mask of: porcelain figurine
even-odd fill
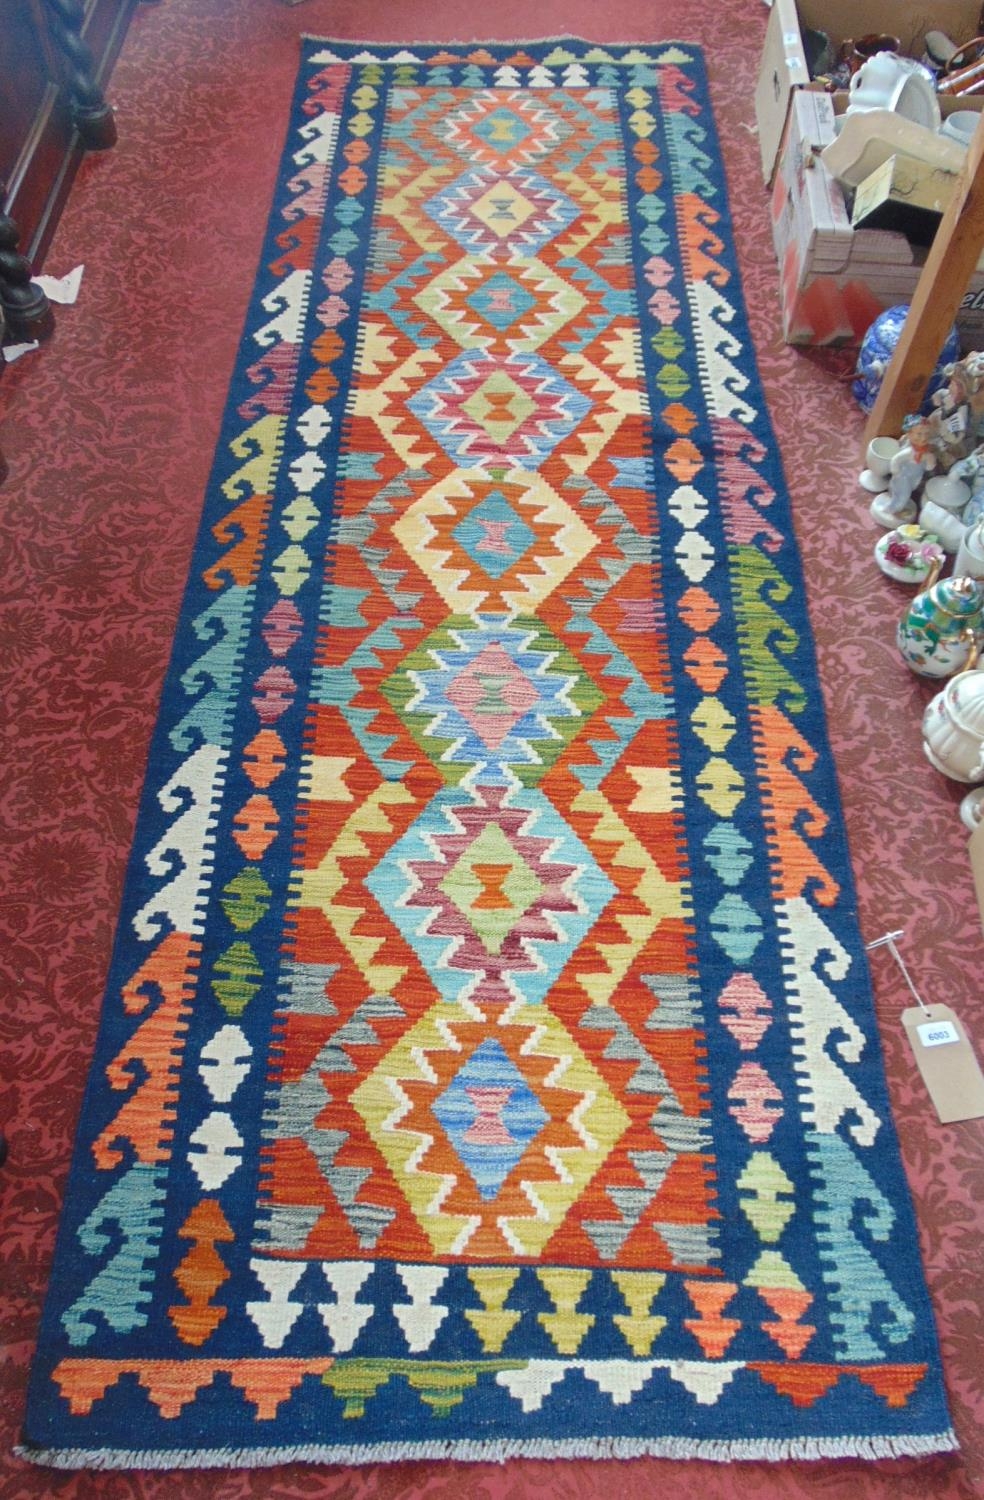
[[[878,514],[888,518],[886,524],[891,526],[911,516],[914,505],[913,498],[927,477],[936,468],[936,457],[930,443],[930,431],[927,423],[922,419],[910,425],[898,450],[890,462],[889,486],[887,496],[878,501]]]
[[[926,585],[915,598],[898,626],[897,639],[899,649],[908,666],[922,677],[942,679],[974,666],[984,634],[984,585],[969,577],[947,578],[936,582],[937,567],[930,574]]]
[[[932,764],[946,776],[971,785],[984,779],[984,670],[967,670],[956,675],[928,704],[923,717],[922,726],[925,754]]]

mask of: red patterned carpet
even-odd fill
[[[759,0],[676,0],[646,14],[620,0],[600,11],[586,0],[548,0],[536,10],[505,0],[492,22],[455,0],[434,0],[426,10],[382,0],[367,14],[342,0],[310,0],[296,8],[265,0],[166,0],[139,9],[109,92],[118,108],[120,147],[84,164],[45,269],[59,274],[84,261],[83,295],[45,350],[8,369],[0,385],[1,439],[12,473],[1,495],[0,564],[5,586],[0,645],[4,692],[2,805],[4,942],[0,1116],[11,1150],[0,1180],[0,1254],[4,1264],[1,1500],[25,1497],[363,1497],[597,1497],[620,1485],[628,1495],[732,1497],[966,1497],[984,1493],[984,1361],[981,1357],[984,1123],[939,1127],[910,1060],[898,1019],[908,994],[884,949],[872,964],[892,1095],[917,1209],[961,1457],[921,1462],[709,1466],[648,1460],[429,1466],[81,1476],[29,1468],[12,1455],[75,1120],[94,1033],[147,745],[267,207],[254,182],[273,183],[301,32],[403,41],[577,33],[601,41],[681,36],[706,46],[754,335],[793,497],[866,935],[905,926],[904,953],[928,997],[952,1003],[984,1049],[984,946],[957,807],[960,791],[931,770],[920,752],[919,717],[930,692],[901,667],[892,639],[905,599],[870,562],[875,537],[855,475],[862,421],[842,377],[844,357],[795,352],[780,343],[775,273],[750,102],[766,13]]]

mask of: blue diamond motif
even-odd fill
[[[535,539],[535,534],[516,513],[500,492],[496,491],[489,495],[461,521],[452,533],[468,557],[490,577],[497,580],[524,556]]]
[[[493,150],[508,153],[530,135],[530,125],[517,113],[502,107],[485,116],[473,127],[475,135],[479,137]]]
[[[506,1179],[549,1118],[523,1076],[498,1041],[491,1039],[482,1042],[431,1108],[462,1161],[474,1178],[481,1197],[487,1201],[496,1197]]]
[[[407,400],[407,406],[449,457],[461,467],[483,468],[498,467],[537,469],[563,439],[573,432],[591,409],[592,401],[535,353],[515,354],[505,359],[477,349],[460,354]]]

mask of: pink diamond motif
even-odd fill
[[[490,750],[496,751],[522,717],[541,699],[537,688],[510,658],[500,642],[491,642],[453,680],[446,691],[447,698]]]

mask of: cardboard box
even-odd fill
[[[912,244],[927,246],[932,243],[942,215],[954,192],[958,179],[955,173],[934,168],[925,162],[897,153],[886,160],[860,183],[855,192],[851,221],[854,228],[885,228],[903,233]]]
[[[943,30],[956,44],[967,42],[981,33],[981,0],[880,0],[798,0],[773,0],[767,28],[755,97],[755,106],[763,175],[769,185],[774,179],[788,120],[792,95],[810,85],[802,34],[804,28],[824,32],[837,47],[847,39],[875,32],[899,36],[903,53],[921,59],[925,34],[931,29]]]
[[[773,186],[771,201],[772,230],[779,265],[783,334],[787,342],[799,344],[858,343],[876,316],[888,307],[912,300],[925,258],[925,251],[913,246],[904,234],[889,229],[853,227],[843,191],[819,158],[820,151],[834,139],[835,107],[844,101],[825,93],[801,89],[793,95],[786,143]],[[977,271],[957,319],[966,348],[980,347],[984,330],[984,273]]]

